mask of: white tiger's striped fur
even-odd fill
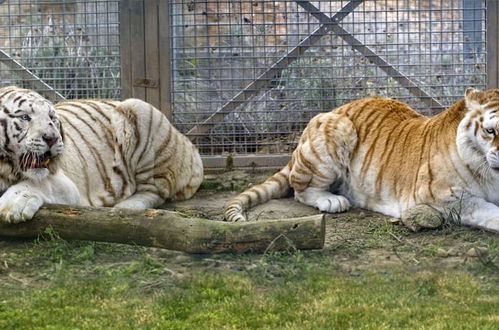
[[[253,187],[242,193],[227,204],[224,217],[229,221],[242,221],[247,220],[243,213],[246,209],[274,198],[283,197],[292,187],[296,200],[327,212],[341,212],[349,209],[351,205],[376,211],[398,218],[406,211],[419,204],[428,204],[443,213],[458,210],[462,224],[499,231],[499,115],[499,90],[479,91],[468,89],[463,100],[457,102],[444,112],[432,118],[423,117],[401,102],[380,98],[368,98],[348,103],[328,113],[319,114],[311,120],[305,129],[288,165],[261,184]]]
[[[163,114],[148,103],[135,99],[129,99],[124,101],[88,100],[67,101],[53,105],[35,92],[14,87],[0,88],[0,106],[4,109],[0,115],[0,122],[5,133],[0,133],[10,143],[0,142],[0,185],[5,192],[0,199],[0,219],[7,222],[17,222],[30,219],[43,203],[76,204],[90,206],[113,206],[123,208],[142,209],[158,206],[167,200],[188,199],[195,193],[203,179],[203,169],[199,154],[195,146],[172,126]],[[24,146],[24,140],[16,139],[16,134],[22,137],[25,133],[37,142],[32,147]],[[27,114],[33,118],[28,122],[31,126],[19,127],[22,121],[15,116]],[[48,134],[55,137],[56,142],[50,140],[51,148],[43,136]],[[27,159],[29,164],[25,167],[18,165]],[[26,149],[31,153],[32,157],[26,157]]]

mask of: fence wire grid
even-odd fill
[[[62,0],[0,0],[0,86],[13,85],[35,89],[54,101],[78,98],[107,98],[116,99],[120,98],[120,56],[119,33],[119,0],[96,0],[92,1]]]
[[[381,96],[399,99],[426,115],[436,114],[461,97],[466,87],[486,88],[485,1],[452,0],[300,1],[219,1],[215,0],[195,1],[170,1],[172,53],[172,95],[174,123],[182,132],[190,132],[203,154],[240,153],[288,153],[293,150],[298,136],[310,118],[319,112],[328,111],[344,103],[367,96]],[[196,130],[205,125],[214,113],[223,118],[206,130]],[[337,24],[328,24],[332,16]]]
[[[169,3],[171,77],[160,77],[170,81],[173,124],[194,140],[204,155],[217,155],[225,153],[264,154],[290,153],[306,123],[317,113],[327,111],[352,100],[373,95],[395,98],[407,103],[425,115],[434,115],[461,97],[466,87],[485,88],[487,76],[485,35],[486,0],[348,0],[327,1],[173,0]],[[12,84],[37,90],[52,100],[80,98],[120,98],[120,0],[0,0],[0,86]]]

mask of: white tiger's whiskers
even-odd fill
[[[28,151],[22,155],[16,168],[16,170],[21,171],[23,171],[30,168],[34,166],[35,164],[40,162],[42,156],[32,151]]]

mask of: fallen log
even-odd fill
[[[298,218],[275,220],[261,220],[252,222],[230,223],[189,217],[177,212],[157,209],[139,210],[132,210],[112,208],[96,208],[61,205],[48,205],[41,208],[31,221],[17,224],[0,223],[0,236],[24,238],[33,238],[43,234],[50,227],[61,238],[71,240],[86,240],[121,243],[154,247],[194,253],[237,252],[260,252],[294,249],[319,249],[324,246],[325,236],[325,220],[322,214]]]

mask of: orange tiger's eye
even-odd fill
[[[496,129],[485,129],[486,133],[493,135],[496,135],[495,130]]]

